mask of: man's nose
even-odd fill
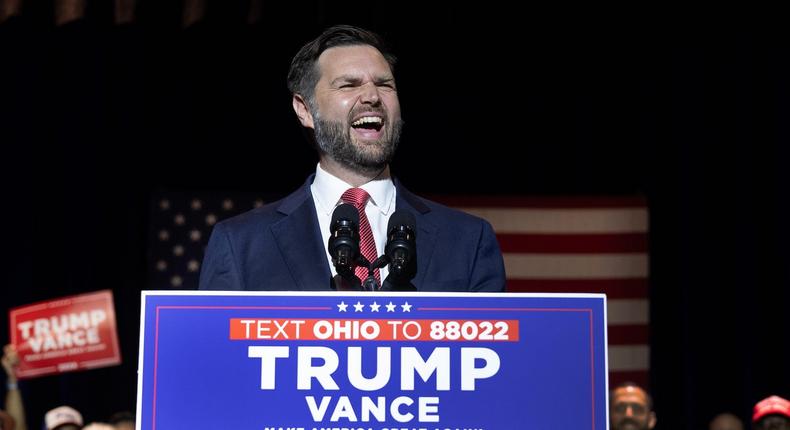
[[[370,104],[375,105],[379,104],[380,100],[378,87],[372,82],[369,82],[361,86],[361,97],[360,95],[361,102]]]
[[[632,417],[634,416],[634,412],[632,407],[631,406],[627,406],[626,408],[625,415],[628,417]]]

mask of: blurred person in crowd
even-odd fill
[[[3,355],[1,360],[6,376],[6,393],[5,406],[7,418],[0,415],[0,422],[2,422],[0,429],[5,430],[13,429],[16,430],[27,430],[23,400],[17,384],[18,380],[16,375],[19,362],[18,353],[13,345],[6,345],[3,349]]]
[[[733,414],[729,413],[722,413],[715,416],[711,421],[709,425],[709,430],[744,430],[744,426],[742,421],[738,417]]]
[[[652,399],[646,391],[636,384],[631,382],[624,382],[613,389],[610,393],[610,424],[611,430],[650,430],[654,428],[656,424],[656,415],[652,409]]]
[[[13,418],[3,410],[0,410],[0,430],[15,430],[15,424]]]
[[[83,427],[83,416],[76,410],[68,406],[62,406],[49,410],[45,415],[45,430],[81,430]]]
[[[109,423],[113,425],[116,430],[135,430],[135,419],[134,415],[130,412],[126,411],[121,411],[123,412],[118,412],[112,415],[109,420]]]
[[[82,428],[82,430],[115,430],[116,428],[112,425],[107,423],[103,423],[93,422],[94,423],[89,423],[89,424]]]
[[[754,406],[754,410],[752,420],[754,426],[754,430],[790,430],[790,401],[778,396],[770,396],[760,401]]]

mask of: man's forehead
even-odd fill
[[[318,59],[318,65],[323,78],[328,78],[333,79],[341,75],[353,75],[357,74],[362,75],[373,72],[377,75],[376,78],[380,78],[391,77],[391,72],[389,64],[382,54],[376,48],[369,45],[349,45],[347,46],[339,46],[330,48],[321,53]]]
[[[615,402],[619,402],[626,401],[634,402],[647,403],[647,395],[645,391],[638,387],[632,386],[626,386],[624,387],[620,387],[615,390],[613,397]]]

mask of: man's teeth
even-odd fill
[[[380,124],[382,123],[382,118],[373,116],[371,117],[363,117],[353,123],[352,122],[352,126],[359,126],[365,124],[373,123]]]

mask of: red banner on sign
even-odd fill
[[[12,343],[16,346],[20,360],[18,371],[18,378],[28,378],[72,371],[117,365],[121,363],[112,293],[110,289],[97,292],[61,298],[15,308],[9,312],[11,337]]]
[[[518,320],[439,320],[419,319],[413,320],[393,319],[283,319],[234,318],[230,320],[230,340],[300,340],[345,341],[351,340],[364,341],[462,341],[466,342],[475,341],[487,342],[504,341],[517,342],[519,338],[518,331]]]

